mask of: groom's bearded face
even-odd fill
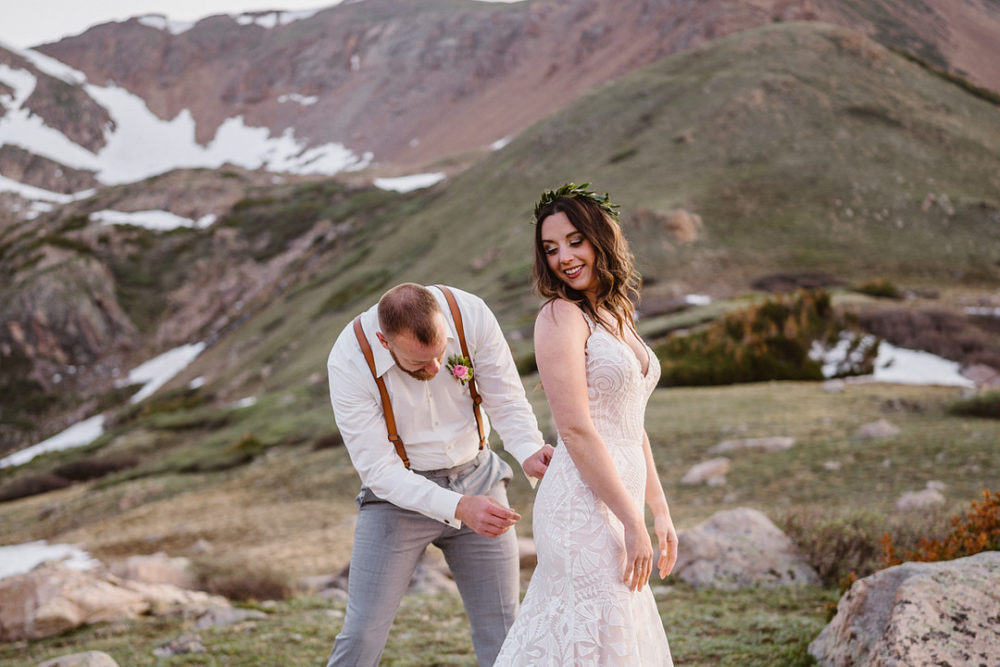
[[[442,317],[439,316],[439,333],[437,341],[429,345],[425,345],[408,332],[402,332],[383,342],[383,346],[387,348],[398,367],[413,378],[422,381],[427,381],[435,377],[442,367],[447,345],[447,331]]]

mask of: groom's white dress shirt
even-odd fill
[[[380,498],[402,508],[416,511],[452,526],[461,527],[454,513],[461,495],[406,469],[388,439],[379,392],[350,324],[340,334],[328,357],[328,373],[335,420],[363,484]],[[413,470],[435,470],[455,467],[476,458],[479,450],[479,437],[468,386],[459,382],[444,365],[452,354],[461,355],[461,347],[446,299],[439,289],[431,287],[449,326],[448,341],[441,371],[431,381],[418,381],[402,371],[375,335],[379,329],[376,304],[361,315],[361,322],[372,350],[377,374],[385,380],[397,426]],[[482,402],[506,448],[521,464],[544,444],[506,342],[495,316],[480,297],[451,287],[460,308],[470,357]],[[490,420],[483,414],[485,435],[490,434]]]

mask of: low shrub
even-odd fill
[[[53,470],[54,474],[67,480],[77,482],[90,480],[99,478],[111,473],[132,468],[139,464],[139,459],[133,456],[125,454],[112,454],[99,458],[83,459],[66,463],[58,466]]]
[[[51,472],[46,472],[12,480],[0,489],[0,502],[6,502],[55,490],[65,488],[71,485],[71,481]]]
[[[251,601],[282,600],[289,598],[294,591],[289,577],[271,566],[254,562],[238,561],[230,559],[216,560],[201,559],[192,562],[192,568],[199,582],[200,589],[234,600],[247,602]]]
[[[904,299],[904,293],[893,283],[885,279],[875,279],[853,287],[854,291],[878,298],[885,298],[899,300]]]
[[[827,273],[819,271],[786,271],[765,275],[754,280],[751,285],[754,289],[770,293],[776,293],[793,292],[800,289],[814,289],[842,285],[841,281]]]
[[[851,314],[839,315],[834,311],[829,294],[822,290],[803,290],[787,297],[778,295],[745,310],[729,313],[699,332],[682,336],[673,336],[654,350],[661,361],[661,386],[713,385],[774,380],[824,380],[821,363],[809,357],[813,343],[834,344],[844,330],[855,328],[856,324]],[[870,374],[878,348],[877,343],[862,349],[838,371],[838,375]]]
[[[995,390],[982,393],[969,398],[960,400],[953,403],[947,408],[951,414],[959,416],[970,416],[996,419],[1000,419],[1000,390]]]
[[[900,563],[904,560],[929,562],[954,559],[972,555],[985,551],[1000,551],[1000,491],[984,490],[982,502],[972,501],[970,508],[964,517],[956,515],[952,517],[950,531],[942,537],[926,536],[919,538],[913,548],[907,548],[898,537],[886,532],[882,539],[883,561],[886,567]]]

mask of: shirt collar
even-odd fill
[[[383,347],[376,334],[380,330],[378,321],[377,304],[361,315],[362,325],[372,350],[377,376],[381,377],[396,364],[389,350]],[[449,315],[445,314],[445,318],[448,325],[447,340],[451,341],[455,340],[454,326]]]

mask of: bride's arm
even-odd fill
[[[659,576],[663,578],[669,575],[677,559],[678,538],[671,518],[669,509],[653,458],[648,434],[644,431],[643,446],[647,473],[646,478],[645,499],[654,516],[654,525],[660,551],[658,562]]]
[[[589,407],[585,359],[585,349],[590,330],[579,308],[567,301],[557,300],[543,306],[536,320],[534,334],[536,360],[540,376],[556,425],[569,454],[584,480],[599,499],[605,503],[624,525],[626,554],[624,582],[631,590],[638,590],[647,583],[652,569],[652,548],[649,535],[645,527],[642,508],[635,505],[626,490],[608,451],[592,422]]]

